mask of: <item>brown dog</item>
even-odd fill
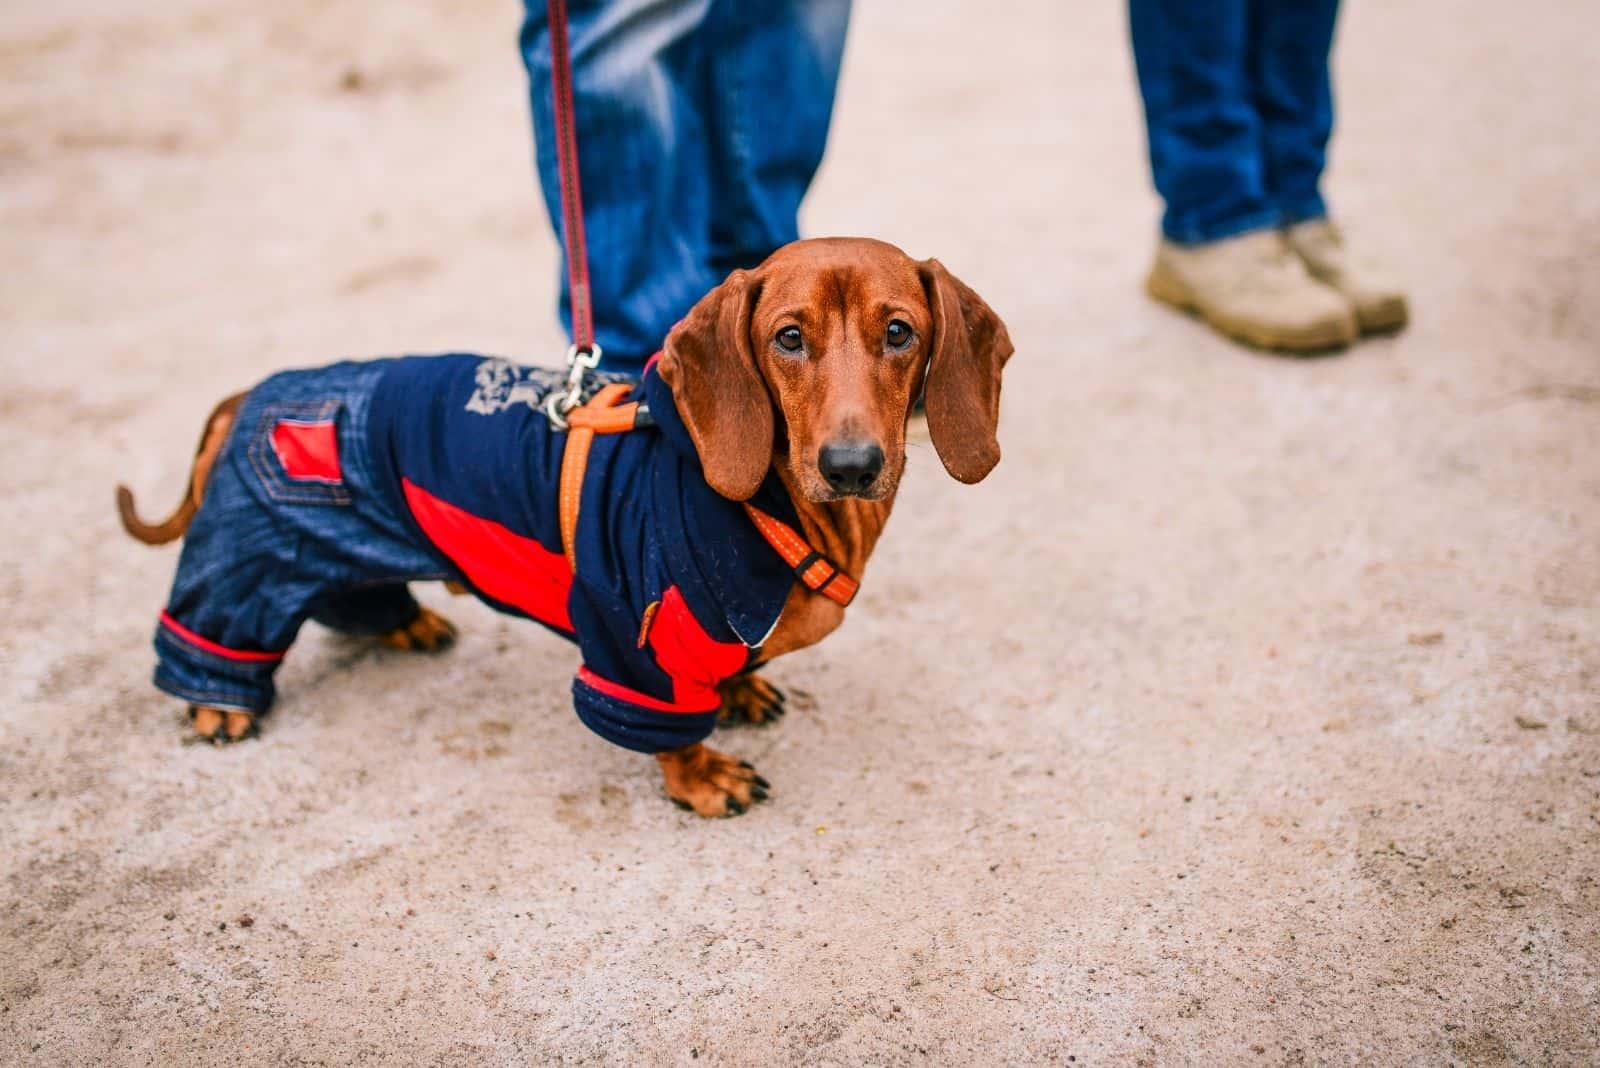
[[[728,500],[747,501],[773,472],[792,501],[805,542],[846,574],[860,577],[888,517],[904,467],[906,430],[918,397],[925,398],[929,435],[948,473],[963,483],[981,480],[1000,458],[996,437],[1002,368],[1013,351],[1005,326],[982,299],[935,260],[914,261],[892,245],[867,239],[822,239],[789,244],[752,271],[737,271],[699,302],[667,337],[658,368],[699,458],[706,484]],[[721,722],[762,723],[782,714],[783,694],[749,669],[817,642],[843,622],[844,605],[796,581],[771,631],[753,652],[746,670],[718,683]],[[704,816],[733,815],[766,796],[767,783],[746,764],[698,743],[657,753],[669,797]],[[119,486],[118,505],[129,534],[154,544],[183,534],[240,406],[239,396],[220,405],[208,421],[186,499],[175,516],[156,527],[138,521],[128,492]],[[393,648],[431,650],[447,645],[455,629],[423,608],[407,624],[377,636]],[[198,703],[191,707],[195,729],[214,741],[237,739],[254,730],[250,711]]]

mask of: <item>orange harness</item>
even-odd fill
[[[627,432],[646,424],[640,416],[648,414],[637,401],[620,405],[619,400],[632,390],[627,383],[613,383],[602,388],[588,403],[567,413],[568,431],[559,480],[559,523],[563,547],[570,569],[576,570],[576,533],[581,495],[590,449],[595,435]],[[801,534],[788,525],[746,502],[742,505],[757,529],[807,588],[845,607],[851,604],[860,584],[809,544]]]

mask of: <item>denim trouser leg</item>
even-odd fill
[[[1339,0],[1254,0],[1251,34],[1251,77],[1262,130],[1262,172],[1267,199],[1285,223],[1323,217],[1327,210],[1318,188],[1333,123],[1333,104],[1328,66]]]
[[[720,0],[713,19],[718,44],[709,51],[708,87],[711,205],[708,263],[718,281],[733,269],[754,267],[779,247],[798,238],[797,212],[824,154],[850,10],[850,0]]]
[[[274,673],[307,617],[351,633],[380,633],[409,622],[418,611],[405,582],[447,576],[438,559],[413,539],[409,527],[389,505],[382,470],[371,458],[368,417],[372,394],[383,371],[382,361],[276,374],[251,391],[209,476],[204,500],[186,534],[168,602],[156,632],[156,686],[189,702],[264,714],[275,700]],[[331,433],[318,461],[335,471],[292,469],[286,455],[302,463],[292,441],[279,440],[283,432]]]
[[[1169,239],[1182,243],[1204,242],[1271,225],[1277,220],[1266,196],[1260,150],[1261,127],[1248,79],[1250,0],[1130,0],[1130,20],[1139,85],[1143,99],[1154,182],[1166,205],[1161,229]]]
[[[406,583],[381,583],[342,591],[324,597],[314,605],[311,611],[311,619],[339,633],[361,636],[382,635],[411,623],[420,612],[420,606],[411,593]]]
[[[568,0],[578,147],[597,337],[612,369],[637,370],[687,309],[734,266],[755,262],[795,236],[797,207],[821,158],[842,48],[848,0]],[[538,166],[547,209],[558,234],[561,228],[546,11],[544,0],[529,0],[520,43],[529,72]],[[561,316],[570,329],[563,270]]]

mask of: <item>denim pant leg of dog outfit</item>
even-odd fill
[[[385,361],[279,374],[260,384],[246,399],[208,481],[201,507],[186,535],[171,595],[154,638],[159,657],[154,683],[163,690],[194,703],[263,713],[274,700],[273,674],[304,620],[311,618],[351,633],[380,633],[409,622],[419,609],[404,584],[407,579],[442,576],[438,560],[421,547],[375,489],[366,427],[370,400]]]

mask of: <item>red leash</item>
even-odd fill
[[[573,342],[579,353],[598,353],[595,341],[583,214],[571,72],[566,0],[547,0],[548,33],[551,51],[553,102],[563,224],[563,238],[568,268],[569,296]]]

